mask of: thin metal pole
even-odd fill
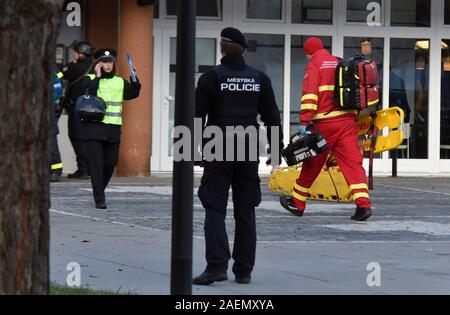
[[[391,154],[392,154],[392,177],[397,177],[397,168],[398,154],[397,149],[394,149]]]
[[[193,241],[193,166],[193,158],[188,161],[174,161],[173,168],[172,226],[172,248],[171,271],[171,295],[192,295],[192,263]],[[186,126],[191,132],[191,143],[190,148],[183,148],[190,151],[193,157],[194,108],[195,102],[195,34],[196,0],[177,0],[177,14],[178,18],[177,33],[176,95],[175,106],[175,126]]]

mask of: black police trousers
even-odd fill
[[[206,258],[207,264],[206,271],[214,273],[225,272],[228,268],[228,262],[230,258],[230,252],[225,222],[230,185],[232,189],[232,196],[234,208],[235,230],[234,246],[232,256],[234,260],[232,271],[236,276],[247,276],[251,274],[255,262],[256,238],[255,207],[259,205],[261,200],[260,180],[258,176],[258,162],[206,162],[204,168],[204,173],[198,193],[200,199],[205,210],[205,221],[204,225],[206,248]]]
[[[81,127],[81,122],[74,109],[68,109],[68,132],[69,138],[76,156],[77,167],[80,172],[84,175],[89,175],[88,163],[83,146],[83,142],[80,135],[82,126]]]
[[[112,142],[96,140],[83,140],[83,146],[88,162],[94,199],[96,203],[101,202],[105,202],[105,190],[114,172],[114,170],[118,162],[120,142]]]

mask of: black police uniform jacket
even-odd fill
[[[202,75],[199,79],[196,91],[196,110],[195,117],[203,119],[203,128],[210,126],[216,126],[224,130],[229,126],[233,127],[240,126],[245,128],[249,126],[254,126],[258,129],[258,115],[260,115],[260,119],[267,127],[269,143],[271,138],[270,130],[272,126],[279,127],[279,141],[280,149],[282,149],[282,133],[280,113],[276,103],[275,97],[269,77],[264,73],[247,65],[242,55],[230,55],[222,58],[220,65]],[[226,156],[226,144],[224,143],[223,150]],[[210,139],[203,139],[203,143],[207,142]],[[236,152],[236,143],[234,152]],[[248,154],[245,159],[248,160]],[[207,123],[205,123],[207,116]]]
[[[83,77],[91,71],[93,62],[92,58],[89,56],[82,59],[77,62],[71,62],[67,64],[62,67],[61,71],[63,75],[63,79],[68,81],[68,88],[66,92],[64,97],[62,106],[68,108],[73,109],[75,103],[78,97],[84,94],[83,87]]]

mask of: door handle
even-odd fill
[[[175,100],[175,98],[173,96],[169,95],[168,95],[164,97],[164,110],[168,110],[168,108],[170,104],[170,102]]]

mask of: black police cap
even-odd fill
[[[71,45],[70,47],[75,51],[79,53],[83,53],[87,55],[91,55],[94,53],[95,49],[91,43],[87,41],[74,41]]]
[[[109,60],[113,60],[117,57],[117,53],[116,50],[109,48],[105,48],[103,49],[97,50],[94,55],[94,58],[98,60],[109,59]]]
[[[230,43],[235,43],[239,44],[245,48],[249,48],[245,37],[242,33],[242,32],[235,28],[229,27],[226,28],[221,31],[221,37],[222,41]]]

